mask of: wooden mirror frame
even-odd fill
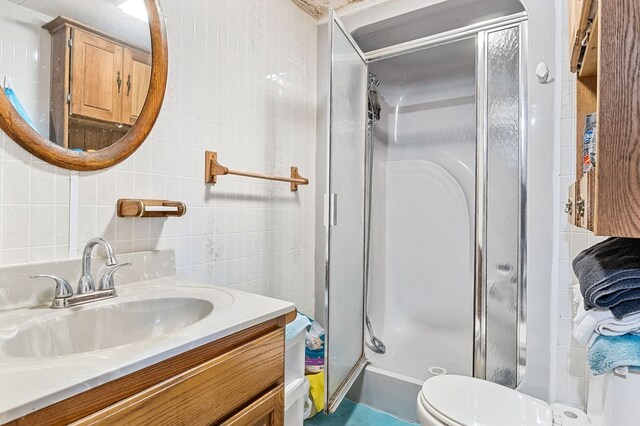
[[[90,171],[104,169],[119,163],[135,152],[146,139],[150,133],[159,115],[166,90],[168,70],[168,49],[165,19],[160,6],[159,0],[144,0],[147,9],[151,39],[152,67],[149,89],[141,112],[130,130],[118,141],[109,147],[93,152],[81,152],[69,150],[54,143],[40,134],[27,123],[15,109],[4,92],[0,98],[0,128],[12,139],[27,151],[44,161],[62,168],[81,171]]]

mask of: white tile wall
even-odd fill
[[[158,248],[175,248],[179,275],[193,279],[291,300],[303,311],[311,312],[313,300],[314,159],[315,146],[316,22],[288,0],[166,0],[162,2],[168,22],[170,62],[169,84],[161,115],[149,139],[133,156],[110,170],[79,174],[78,223],[69,223],[69,172],[39,162],[4,135],[0,158],[0,229],[0,264],[18,263],[67,256],[69,235],[78,234],[78,248],[94,235],[105,235],[120,253]],[[224,176],[215,187],[204,186],[204,150],[218,151],[220,162],[233,168],[273,174],[287,174],[290,166],[297,165],[301,173],[313,183],[292,194],[286,184]],[[188,214],[181,219],[122,219],[115,217],[115,200],[126,197],[180,200],[188,205]],[[16,7],[2,0],[3,13]],[[8,58],[3,37],[2,60]],[[8,24],[3,20],[3,36]]]
[[[588,367],[586,363],[586,348],[572,338],[572,320],[575,308],[571,288],[577,281],[571,266],[572,259],[584,249],[605,239],[605,237],[597,237],[585,230],[569,224],[562,208],[558,207],[560,227],[558,308],[557,328],[557,367],[556,400],[582,408],[586,407],[588,392]],[[568,195],[568,187],[575,181],[576,131],[576,109],[575,105],[576,85],[575,74],[570,73],[569,66],[568,2],[563,2],[563,64],[562,97],[560,159],[560,195],[559,206],[566,202]]]
[[[68,255],[68,205],[69,195],[68,186],[69,172],[54,167],[30,155],[5,135],[0,134],[0,264],[24,263],[62,257]],[[0,84],[8,84],[14,89],[33,122],[41,133],[48,134],[48,96],[40,93],[49,94],[50,47],[48,31],[40,29],[42,25],[50,20],[47,16],[33,12],[4,0],[0,4]]]

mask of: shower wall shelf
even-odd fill
[[[290,188],[292,192],[297,191],[299,185],[309,185],[309,179],[303,177],[298,173],[298,169],[296,166],[291,167],[290,177],[283,177],[243,171],[233,170],[220,164],[217,160],[217,152],[207,151],[205,153],[205,184],[216,184],[218,176],[225,175],[232,175],[241,176],[259,179],[270,180],[290,183]]]
[[[186,214],[187,208],[184,202],[163,200],[137,199],[119,199],[117,203],[117,213],[118,217],[138,218],[145,217],[180,217]]]

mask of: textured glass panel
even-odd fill
[[[332,46],[330,158],[330,192],[337,195],[337,224],[330,228],[329,237],[330,251],[329,255],[328,346],[328,390],[330,399],[363,354],[363,312],[364,288],[363,284],[364,246],[364,179],[365,149],[367,67],[338,25],[332,21]]]
[[[487,342],[486,379],[514,388],[517,383],[517,328],[518,264],[520,210],[519,206],[520,198],[520,112],[519,29],[515,27],[487,34],[487,101],[488,124],[487,181],[487,232],[486,261],[487,293]]]

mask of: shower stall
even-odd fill
[[[318,151],[318,171],[326,173],[320,216],[323,220],[316,231],[319,287],[317,315],[326,328],[326,398],[329,412],[335,409],[344,396],[414,421],[416,396],[425,380],[437,374],[457,374],[482,378],[515,388],[522,378],[526,362],[525,206],[526,202],[526,79],[523,72],[526,59],[527,16],[518,2],[494,1],[494,13],[488,13],[485,1],[481,16],[471,6],[479,1],[457,1],[469,18],[465,25],[447,28],[446,24],[424,25],[419,13],[397,30],[398,22],[383,24],[351,34],[333,13],[328,20],[331,53],[326,119],[327,144]],[[432,8],[426,19],[439,20]]]

